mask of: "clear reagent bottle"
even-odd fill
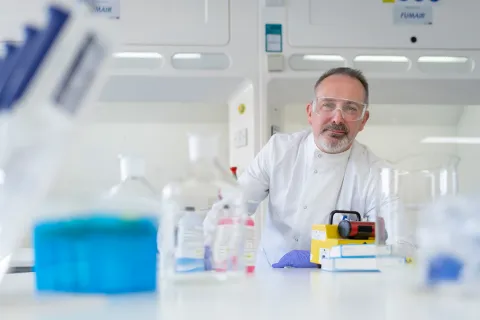
[[[190,161],[186,176],[179,180],[168,184],[164,188],[162,197],[164,222],[162,226],[162,233],[161,266],[162,278],[168,282],[187,282],[199,280],[203,281],[207,280],[218,281],[245,276],[244,255],[244,236],[246,213],[242,190],[229,171],[223,169],[218,160],[218,142],[215,136],[190,135],[189,140],[189,155]],[[228,219],[228,226],[222,223]],[[228,242],[227,248],[224,241]]]

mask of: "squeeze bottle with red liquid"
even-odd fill
[[[224,205],[222,211],[222,216],[219,220],[216,233],[214,247],[214,269],[217,271],[226,271],[230,268],[229,263],[236,263],[236,256],[230,257],[231,252],[230,251],[232,243],[232,238],[231,238],[234,234],[234,222],[232,218],[228,213],[229,209],[229,205]]]
[[[255,269],[255,224],[254,219],[248,216],[245,223],[246,228],[245,233],[245,239],[244,254],[246,269],[246,273],[253,273]],[[235,178],[238,179],[237,174],[237,167],[231,167],[230,169]]]

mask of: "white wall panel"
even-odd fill
[[[385,3],[381,0],[297,0],[288,2],[287,9],[288,43],[294,47],[331,47],[354,48],[405,48],[428,49],[480,49],[480,38],[472,36],[472,30],[478,29],[478,13],[480,9],[480,2],[467,0],[439,1],[434,3],[429,0],[422,1],[423,5],[432,6],[432,14],[433,20],[431,25],[400,25],[394,24],[394,6],[406,2]],[[421,2],[410,0],[410,4],[417,5]],[[411,41],[412,37],[416,38],[416,42]]]
[[[148,45],[183,45],[221,46],[228,44],[230,35],[229,22],[229,1],[223,0],[136,0],[134,1],[121,1],[121,16],[119,22],[122,29],[123,44]]]

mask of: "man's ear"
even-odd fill
[[[362,131],[364,128],[369,118],[369,111],[366,111],[364,117],[362,121],[361,126],[359,131]]]
[[[308,103],[306,107],[307,119],[309,124],[313,123],[312,122],[312,103]]]

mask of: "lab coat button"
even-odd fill
[[[318,171],[316,170],[314,170],[314,174],[318,173]]]
[[[322,158],[320,157],[323,155],[319,154],[317,156],[318,158]]]
[[[307,206],[304,206],[304,209],[307,209]]]
[[[298,241],[298,237],[294,237],[294,239],[297,243]]]

